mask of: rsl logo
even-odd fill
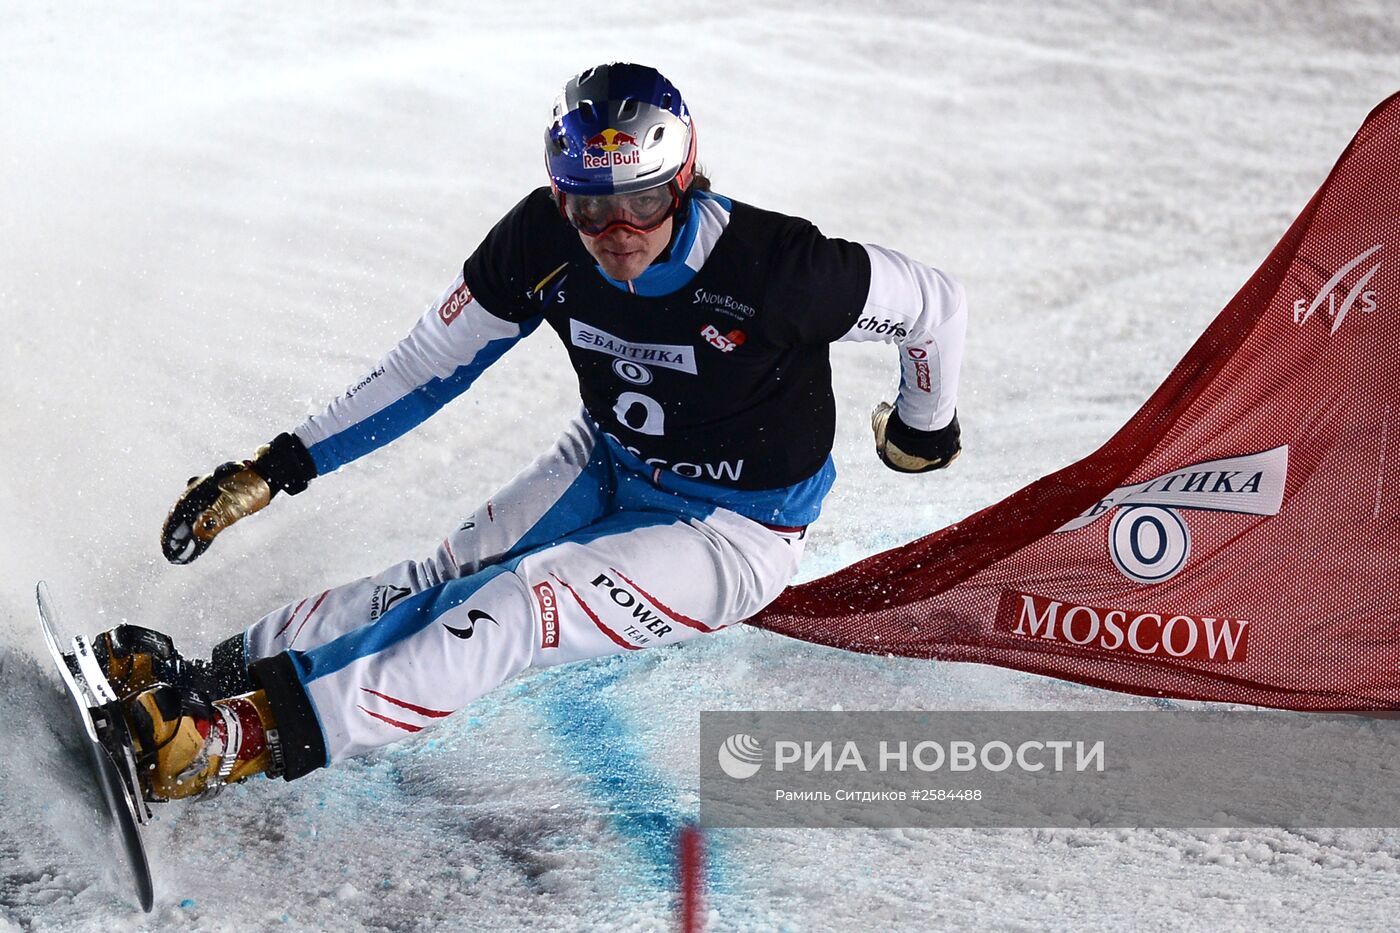
[[[733,329],[726,333],[721,333],[718,328],[710,324],[701,329],[701,336],[711,345],[725,353],[729,353],[746,342],[747,336],[742,330]]]
[[[1378,309],[1377,291],[1369,287],[1372,279],[1380,271],[1381,263],[1378,256],[1383,244],[1377,244],[1354,258],[1327,280],[1312,299],[1300,298],[1295,301],[1293,311],[1295,323],[1302,328],[1311,318],[1325,307],[1327,316],[1332,319],[1329,335],[1336,333],[1353,308],[1369,315]],[[1364,266],[1374,260],[1346,291],[1342,294],[1342,286],[1347,277]]]
[[[1191,535],[1183,512],[1194,510],[1267,516],[1279,513],[1288,471],[1288,447],[1284,445],[1263,452],[1199,463],[1163,474],[1145,482],[1119,487],[1074,519],[1057,529],[1057,533],[1069,533],[1092,525],[1107,514],[1114,513],[1108,532],[1108,552],[1118,570],[1127,578],[1146,584],[1160,583],[1177,575],[1185,566],[1190,555]]]

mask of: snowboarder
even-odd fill
[[[172,563],[190,563],[227,527],[407,432],[465,390],[488,366],[543,322],[558,333],[578,378],[583,407],[556,444],[449,534],[435,553],[285,605],[215,648],[211,661],[183,659],[166,635],[126,624],[99,636],[94,649],[125,705],[151,799],[184,798],[260,773],[291,778],[415,734],[526,669],[676,643],[741,622],[775,598],[795,575],[807,532],[835,478],[831,454],[835,419],[828,346],[835,341],[883,340],[899,346],[901,386],[895,405],[882,403],[872,416],[877,454],[892,470],[914,473],[943,468],[961,451],[955,400],[966,317],[963,289],[948,276],[891,250],[824,237],[811,223],[727,199],[696,168],[696,127],[680,92],[654,69],[630,63],[589,68],[566,83],[544,137],[550,185],[529,193],[491,230],[443,295],[376,367],[325,408],[246,459],[190,481],[166,520],[161,546]]]

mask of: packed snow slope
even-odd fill
[[[671,924],[668,833],[694,810],[700,709],[1068,709],[1141,707],[1147,702],[993,669],[848,655],[742,629],[673,650],[527,676],[413,741],[292,784],[258,780],[204,804],[165,806],[149,835],[157,879],[156,913],[135,913],[70,771],[81,766],[33,619],[32,583],[46,577],[70,624],[92,632],[125,620],[158,626],[200,651],[281,603],[432,549],[447,530],[551,441],[577,405],[564,354],[543,328],[419,431],[240,526],[192,567],[170,567],[158,555],[157,528],[186,477],[249,452],[361,375],[443,289],[487,228],[542,177],[539,145],[554,91],[571,72],[611,58],[651,61],[678,82],[699,118],[701,161],[724,194],[810,218],[830,234],[889,245],[951,271],[966,282],[973,310],[960,406],[967,452],[949,472],[909,478],[884,470],[870,450],[868,410],[893,389],[896,359],[888,346],[836,348],[839,483],[809,541],[807,578],[950,523],[1096,447],[1140,404],[1283,232],[1373,104],[1400,86],[1400,20],[1389,2],[1062,2],[603,4],[301,4],[177,5],[138,0],[118,5],[9,3],[0,22],[0,255],[0,418],[0,930],[270,929],[661,929]],[[1390,831],[729,831],[712,833],[715,930],[911,930],[976,925],[1083,929],[1390,925],[1400,907],[1400,835]]]

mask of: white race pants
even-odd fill
[[[741,622],[778,596],[795,574],[803,547],[804,531],[772,529],[731,511],[657,488],[649,479],[618,464],[594,428],[581,416],[554,446],[447,537],[431,559],[405,561],[377,574],[310,596],[267,615],[246,631],[244,647],[249,662],[286,652],[296,676],[319,722],[327,765],[421,731],[526,669],[673,644]]]

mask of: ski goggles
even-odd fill
[[[633,193],[597,196],[559,194],[562,212],[569,223],[585,236],[599,237],[615,228],[622,228],[644,234],[654,231],[676,212],[680,205],[680,200],[671,183]]]

